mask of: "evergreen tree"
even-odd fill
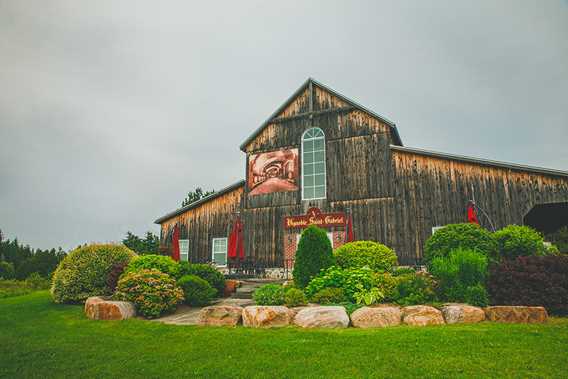
[[[325,230],[312,225],[303,231],[300,239],[295,257],[293,276],[295,284],[304,289],[312,278],[316,276],[320,271],[333,265],[332,247]]]
[[[205,191],[203,191],[201,187],[197,187],[194,191],[190,191],[182,202],[181,207],[185,206],[197,201],[214,193],[215,193],[215,190]]]

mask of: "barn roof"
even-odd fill
[[[247,145],[258,136],[261,131],[277,116],[305,90],[309,85],[311,83],[330,93],[351,106],[376,118],[387,124],[391,129],[393,133],[393,137],[396,144],[401,146],[403,145],[395,123],[350,99],[341,94],[329,87],[319,82],[312,78],[308,78],[278,109],[274,112],[240,145],[240,149],[244,152]]]
[[[194,202],[187,205],[169,213],[159,218],[154,221],[155,224],[160,224],[165,221],[186,212],[187,211],[196,208],[201,205],[205,203],[223,195],[241,187],[245,185],[245,180],[241,180],[218,191],[217,191],[212,194]]]
[[[452,154],[415,148],[390,145],[391,150],[432,157],[450,160],[452,160],[488,166],[505,168],[513,170],[557,176],[568,177],[568,171],[557,170],[533,166],[529,166],[485,159]]]

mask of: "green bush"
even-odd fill
[[[561,253],[559,248],[555,245],[553,244],[545,244],[544,247],[544,255],[554,255],[556,256],[564,254],[562,253]]]
[[[295,307],[299,306],[306,305],[307,301],[305,295],[301,289],[293,288],[289,288],[285,290],[284,299],[284,304],[290,307]]]
[[[431,276],[425,273],[417,272],[413,272],[396,276],[397,283],[396,286],[391,297],[386,299],[402,306],[425,304],[431,303],[435,301],[435,283]]]
[[[295,284],[301,288],[305,288],[313,277],[315,277],[320,271],[333,265],[332,247],[325,230],[312,225],[302,232],[295,258],[293,274]]]
[[[102,244],[94,244],[87,246],[79,247],[71,252],[62,260],[54,273],[52,282],[51,291],[53,299],[56,303],[66,303],[81,302],[92,296],[107,296],[112,294],[112,290],[108,285],[108,276],[115,265],[128,262],[137,255],[124,245]]]
[[[343,289],[339,288],[327,287],[329,288],[324,288],[317,292],[311,296],[311,301],[318,304],[325,305],[337,304],[341,303],[348,302],[348,300]]]
[[[568,226],[564,226],[559,229],[553,233],[547,235],[546,239],[555,245],[558,249],[561,254],[568,254]]]
[[[165,274],[169,275],[172,278],[176,279],[180,277],[180,268],[178,263],[168,256],[152,254],[138,256],[130,261],[124,272],[127,273],[134,272],[146,269],[147,270],[158,270]]]
[[[466,302],[475,301],[483,296],[480,295],[481,290],[485,291],[485,283],[488,271],[488,258],[483,254],[474,250],[457,249],[453,251],[446,257],[437,257],[432,260],[431,265],[431,273],[438,282],[438,293],[439,297],[442,301],[459,302]],[[485,305],[481,303],[474,303],[471,305]],[[474,289],[471,287],[478,287]]]
[[[414,268],[410,267],[396,267],[391,270],[391,274],[396,277],[408,274],[415,274],[416,272],[416,270]]]
[[[355,293],[365,290],[369,290],[376,285],[376,275],[370,268],[355,268],[345,269],[335,266],[331,266],[313,278],[305,289],[306,295],[310,298],[315,294],[325,288],[338,288],[342,289],[346,297],[347,301],[355,302]]]
[[[207,281],[216,291],[215,296],[219,297],[223,296],[224,292],[225,284],[225,277],[221,272],[211,265],[207,264],[194,264],[187,262],[182,262],[179,264],[180,276],[191,275],[195,275]]]
[[[397,257],[394,251],[385,245],[371,241],[356,241],[347,243],[341,246],[334,251],[334,257],[337,266],[344,268],[357,268],[368,267],[375,272],[391,270],[397,263]]]
[[[175,280],[168,275],[158,270],[152,269],[142,269],[140,270],[127,273],[120,278],[117,285],[116,299],[121,300],[130,301],[134,303],[137,309],[138,313],[147,318],[156,318],[167,312],[174,311],[178,303],[180,303],[184,297],[183,291],[176,284]]]
[[[254,291],[253,298],[257,305],[283,305],[285,302],[284,293],[284,289],[281,285],[275,284],[267,284]]]
[[[497,242],[500,257],[511,259],[520,256],[530,256],[534,255],[541,256],[545,253],[544,241],[542,235],[535,230],[527,226],[510,225],[494,233],[494,237]]]
[[[424,262],[427,266],[436,257],[447,257],[452,250],[459,249],[476,250],[484,254],[491,260],[498,260],[497,254],[498,250],[496,241],[490,232],[475,224],[465,223],[461,224],[450,224],[436,231],[426,242],[424,249]]]
[[[13,264],[9,262],[1,261],[0,262],[0,279],[8,280],[16,278],[15,277],[15,269]]]
[[[488,293],[484,285],[480,284],[466,287],[464,294],[464,303],[470,304],[482,307],[489,305]]]
[[[192,306],[202,306],[208,304],[215,296],[217,292],[207,281],[195,275],[183,275],[178,281],[178,286],[181,287],[184,293],[185,303]]]
[[[50,280],[41,276],[39,273],[35,272],[31,274],[26,278],[26,285],[30,288],[34,290],[48,289],[50,286]]]

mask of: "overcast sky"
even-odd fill
[[[153,220],[178,207],[187,192],[197,186],[219,189],[244,177],[244,155],[237,147],[298,87],[310,76],[395,122],[406,146],[568,170],[568,4],[567,0],[547,1],[278,1],[193,2],[0,0],[0,228],[9,239],[15,237],[38,248],[62,247],[68,249],[84,242],[120,240],[128,230],[141,234],[148,230],[159,231]]]

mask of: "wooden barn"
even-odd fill
[[[355,240],[375,240],[394,248],[401,264],[420,264],[423,245],[436,228],[451,223],[467,222],[467,204],[474,201],[480,224],[487,229],[498,229],[509,224],[528,224],[547,233],[568,224],[568,172],[493,161],[404,147],[394,123],[312,79],[308,79],[296,92],[241,144],[240,148],[246,155],[243,164],[245,180],[233,184],[205,198],[169,213],[154,222],[161,225],[161,240],[164,248],[179,259],[195,262],[213,262],[223,267],[232,261],[229,236],[238,221],[241,250],[238,259],[273,270],[278,275],[292,266],[299,236],[303,228],[312,223],[325,228],[335,248],[346,240],[346,228],[351,227]]]

